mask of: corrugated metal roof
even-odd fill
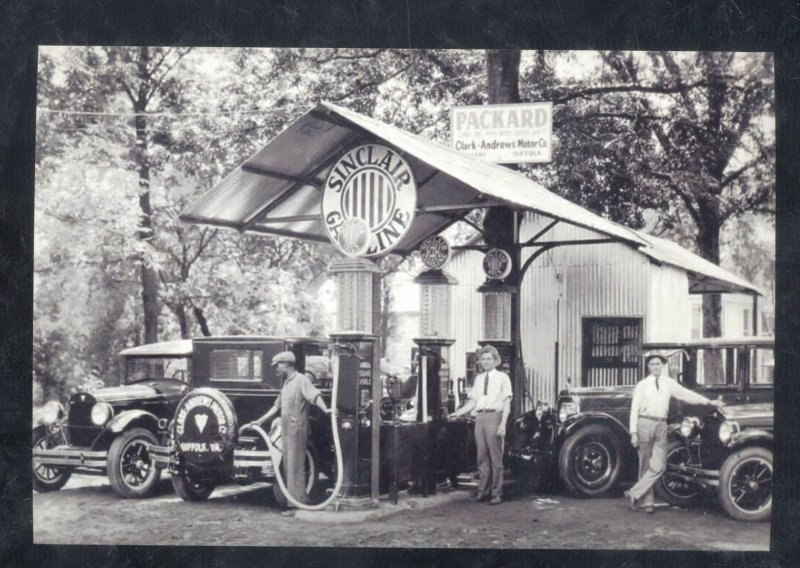
[[[186,222],[224,226],[243,231],[281,235],[324,242],[329,242],[321,221],[321,188],[331,168],[340,155],[356,145],[371,142],[384,143],[400,151],[412,166],[418,186],[417,214],[409,231],[394,251],[403,254],[412,252],[424,238],[449,226],[473,208],[501,204],[533,211],[574,224],[635,245],[645,244],[634,231],[599,216],[553,193],[524,175],[499,165],[484,162],[422,137],[329,103],[321,103],[299,118],[210,190],[188,206],[180,216]]]
[[[641,252],[657,262],[668,264],[682,269],[688,272],[690,276],[690,293],[738,292],[747,293],[755,292],[760,295],[764,295],[763,290],[723,268],[707,260],[671,241],[637,231],[641,238],[649,243],[648,245],[640,248]]]

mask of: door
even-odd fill
[[[639,357],[641,348],[642,326],[642,318],[583,318],[582,343],[582,386],[607,386],[634,385],[639,377]]]

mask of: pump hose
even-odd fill
[[[338,362],[334,366],[331,406],[333,410],[331,414],[331,425],[333,434],[337,468],[337,474],[335,486],[330,496],[324,501],[315,505],[309,505],[298,501],[291,495],[286,486],[281,474],[279,465],[275,469],[275,475],[279,486],[289,503],[300,509],[315,511],[322,510],[332,503],[337,496],[343,481],[343,460],[338,429],[336,422],[337,414],[336,410],[338,387]],[[250,429],[254,430],[265,440],[271,455],[276,455],[274,447],[267,432],[258,425],[244,425],[240,432],[245,429]]]

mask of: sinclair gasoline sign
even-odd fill
[[[378,256],[391,251],[402,239],[409,229],[415,213],[417,194],[413,172],[407,161],[395,151],[383,145],[368,144],[354,148],[343,155],[333,167],[325,183],[322,199],[322,214],[323,224],[332,242],[348,256]]]
[[[549,162],[552,158],[552,102],[500,105],[490,105],[455,107],[451,111],[451,128],[453,148],[478,158],[497,163]]]

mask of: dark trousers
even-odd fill
[[[502,438],[496,434],[503,414],[500,412],[476,413],[475,430],[475,436],[478,466],[480,477],[478,491],[481,495],[491,495],[495,497],[502,497],[503,473]]]

